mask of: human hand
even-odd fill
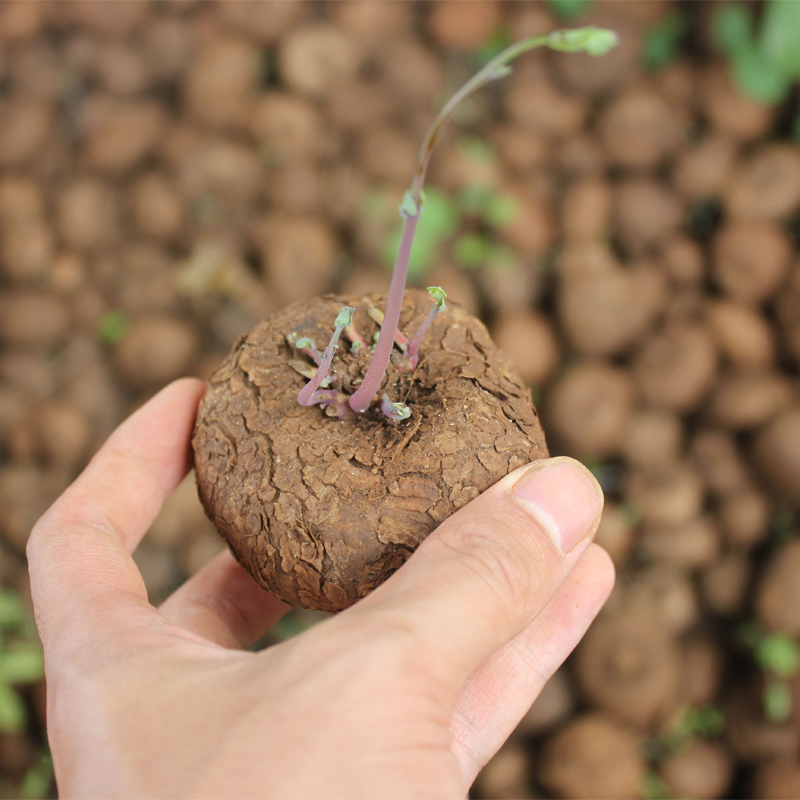
[[[226,551],[156,608],[148,603],[144,583],[130,555],[167,497],[189,468],[189,437],[204,384],[186,379],[169,386],[120,426],[76,481],[33,528],[28,547],[32,593],[46,660],[48,733],[61,797],[451,797],[464,795],[478,771],[501,746],[549,678],[579,640],[612,589],[614,568],[602,549],[591,543],[602,505],[602,492],[588,472],[570,459],[551,459],[515,471],[439,526],[400,571],[358,604],[296,637],[258,653],[246,651],[288,608],[261,589]]]

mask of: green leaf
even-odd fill
[[[28,716],[27,709],[23,699],[17,691],[3,683],[0,683],[0,731],[10,733],[16,733],[24,730],[27,724]]]
[[[472,136],[462,136],[456,143],[456,148],[469,160],[479,164],[493,164],[497,162],[497,154],[495,149],[489,144],[478,137]]]
[[[651,70],[658,70],[663,68],[675,59],[678,53],[680,42],[687,30],[687,23],[683,14],[676,8],[648,30],[644,38],[643,55],[643,60],[646,67]]]
[[[20,795],[27,800],[40,800],[48,796],[53,785],[54,777],[52,758],[47,752],[40,757],[39,762],[30,767],[26,773],[20,786]]]
[[[487,221],[492,227],[499,228],[504,228],[512,224],[518,218],[520,211],[520,207],[518,202],[514,197],[506,195],[492,193],[489,198],[486,208],[486,217]]]
[[[0,587],[0,628],[19,626],[29,621],[30,616],[28,611],[24,607],[18,595],[11,590]]]
[[[764,708],[764,713],[767,720],[774,723],[781,723],[786,721],[790,716],[792,712],[792,700],[790,691],[787,685],[781,681],[769,681],[765,687],[763,696]]]
[[[335,320],[335,327],[339,328],[343,328],[351,323],[355,308],[345,306],[340,309]]]
[[[800,3],[795,0],[769,0],[765,5],[759,40],[759,49],[764,59],[768,62],[787,79],[792,80],[800,77]]]
[[[497,272],[503,272],[514,268],[518,262],[517,257],[513,250],[505,244],[496,243],[492,243],[489,248],[486,258],[486,265],[488,269]]]
[[[483,266],[486,262],[489,249],[489,244],[485,236],[477,233],[469,233],[461,236],[454,242],[452,254],[455,261],[461,266],[467,268],[475,268]]]
[[[548,0],[548,5],[551,11],[558,17],[566,20],[573,19],[588,11],[591,5],[591,0]]]
[[[97,337],[103,344],[113,345],[121,341],[127,333],[130,324],[127,316],[124,312],[117,310],[113,310],[106,313],[100,320],[97,326]]]
[[[459,223],[459,215],[455,204],[451,198],[443,192],[434,190],[427,190],[424,211],[418,224],[417,235],[436,235],[441,239],[454,235]]]
[[[44,678],[44,664],[42,651],[38,643],[19,643],[0,650],[0,682],[11,685],[36,683]]]
[[[508,31],[505,27],[500,27],[493,32],[475,52],[475,61],[482,67],[512,44]]]
[[[547,42],[548,46],[558,51],[575,53],[584,52],[593,56],[603,56],[619,43],[618,35],[612,30],[591,26],[577,29],[567,29],[554,31],[548,35]]]
[[[751,48],[753,44],[753,16],[750,8],[741,3],[724,3],[718,5],[712,20],[712,37],[717,47],[726,53],[733,54]]]
[[[795,639],[783,634],[767,634],[757,645],[754,652],[756,661],[762,668],[770,671],[782,678],[790,678],[797,674],[800,669],[800,647]]]
[[[750,47],[744,50],[737,51],[731,59],[731,67],[734,80],[740,89],[756,100],[769,104],[776,104],[783,101],[790,90],[791,82],[772,64],[763,58],[762,54],[754,47]],[[795,0],[787,0],[788,3]]]
[[[440,312],[446,308],[445,301],[447,294],[440,286],[430,286],[426,289],[436,302],[438,311]]]
[[[672,794],[664,781],[656,771],[652,770],[645,775],[641,789],[641,793],[644,800],[670,800]]]

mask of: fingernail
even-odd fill
[[[520,506],[530,513],[550,536],[558,551],[563,554],[568,553],[598,525],[603,505],[603,495],[599,484],[587,469],[572,459],[561,457],[542,461],[525,472],[511,488],[511,495]]]

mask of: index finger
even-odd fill
[[[166,387],[128,419],[112,434],[83,472],[36,524],[29,539],[27,551],[33,600],[41,637],[45,644],[79,625],[93,629],[110,621],[119,622],[120,612],[143,611],[148,608],[146,591],[140,575],[130,555],[154,519],[165,497],[172,492],[190,467],[189,442],[199,400],[206,384],[194,379],[183,379]]]

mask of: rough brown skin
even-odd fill
[[[356,420],[342,421],[326,416],[319,406],[302,407],[296,398],[305,381],[287,362],[306,358],[288,345],[285,337],[293,331],[312,337],[321,351],[327,342],[338,310],[344,305],[355,306],[354,324],[368,342],[377,329],[366,313],[368,299],[327,296],[290,307],[270,317],[239,342],[213,377],[200,406],[192,444],[200,498],[206,511],[237,558],[261,585],[291,605],[334,612],[344,609],[376,587],[405,562],[422,540],[443,520],[516,467],[547,455],[544,436],[528,391],[477,319],[451,306],[437,316],[420,349],[421,361],[413,379],[390,366],[384,386],[393,401],[404,401],[413,410],[410,419],[394,424],[372,407]],[[343,390],[350,395],[365,372],[371,354],[352,355],[344,342],[333,361],[334,372],[344,376]],[[405,296],[399,329],[412,335],[433,304],[427,292],[409,291]],[[385,308],[385,296],[369,295],[376,307]]]

